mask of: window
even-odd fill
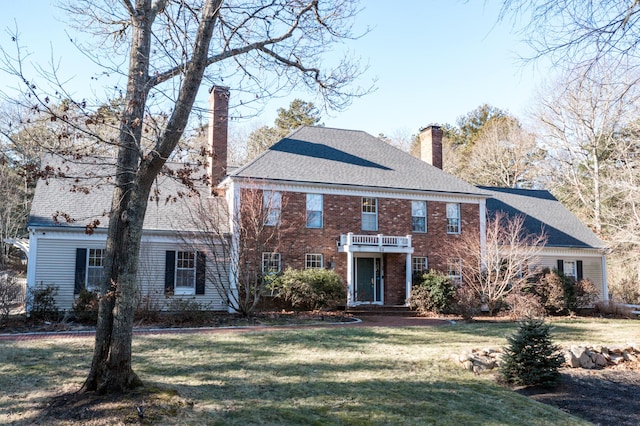
[[[426,216],[426,201],[411,201],[412,211],[412,232],[419,232],[423,233],[427,231]]]
[[[577,278],[576,267],[576,262],[570,261],[564,261],[564,265],[563,270],[565,276],[574,278],[575,279]]]
[[[99,289],[104,276],[104,249],[89,249],[88,252],[86,274],[86,289],[90,291],[95,291]]]
[[[281,269],[280,264],[280,254],[273,252],[266,252],[262,254],[262,270],[263,274],[271,274],[280,272]]]
[[[377,231],[378,227],[377,206],[377,198],[363,197],[362,200],[362,230],[367,231]]]
[[[462,282],[462,267],[461,263],[462,263],[460,259],[449,259],[447,263],[447,274],[452,281],[456,284],[460,285]]]
[[[460,204],[454,203],[447,203],[446,206],[447,228],[447,233],[454,234],[460,234]]]
[[[281,202],[282,200],[281,193],[276,191],[264,191],[263,196],[263,206],[265,217],[265,225],[270,226],[276,226],[279,224],[281,212]]]
[[[412,260],[412,271],[414,275],[421,275],[427,272],[428,272],[428,261],[427,257],[413,257]]]
[[[195,286],[196,268],[195,253],[191,251],[177,251],[176,254],[175,283],[175,287],[174,294],[179,295],[189,295],[194,294]]]
[[[323,255],[321,254],[306,254],[305,257],[305,263],[306,269],[319,269],[323,268]]]
[[[323,194],[306,194],[306,226],[309,228],[322,228],[323,224]]]

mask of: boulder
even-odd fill
[[[580,364],[579,360],[572,351],[566,351],[564,355],[566,365],[567,365],[572,368],[579,368]]]
[[[595,367],[595,363],[592,360],[589,352],[585,351],[578,357],[580,367],[587,369],[591,369]]]
[[[595,353],[595,359],[593,360],[596,366],[599,367],[603,367],[607,365],[608,364],[607,360],[604,355],[603,355],[600,353]]]

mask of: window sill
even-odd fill
[[[195,294],[195,289],[191,288],[183,288],[175,287],[173,295],[176,296],[194,296]]]

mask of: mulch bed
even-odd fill
[[[567,368],[561,370],[562,380],[559,386],[553,389],[537,387],[522,388],[515,391],[537,401],[554,406],[564,411],[598,425],[608,425],[635,426],[640,425],[640,362],[623,364],[613,367],[600,370],[571,369]]]

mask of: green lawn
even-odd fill
[[[539,425],[587,424],[554,408],[534,402],[497,385],[489,375],[478,376],[462,370],[447,359],[450,354],[477,347],[505,346],[505,336],[515,329],[515,324],[485,322],[434,327],[378,328],[311,328],[283,331],[139,336],[134,338],[134,368],[149,388],[162,389],[168,409],[156,413],[154,424],[302,424],[335,425],[402,424],[482,425],[523,424]],[[30,424],[39,414],[40,405],[50,396],[77,389],[87,373],[93,342],[91,338],[63,339],[0,342],[0,423]],[[562,320],[553,323],[555,343],[564,345],[584,343],[616,344],[638,339],[638,322],[617,320]]]

